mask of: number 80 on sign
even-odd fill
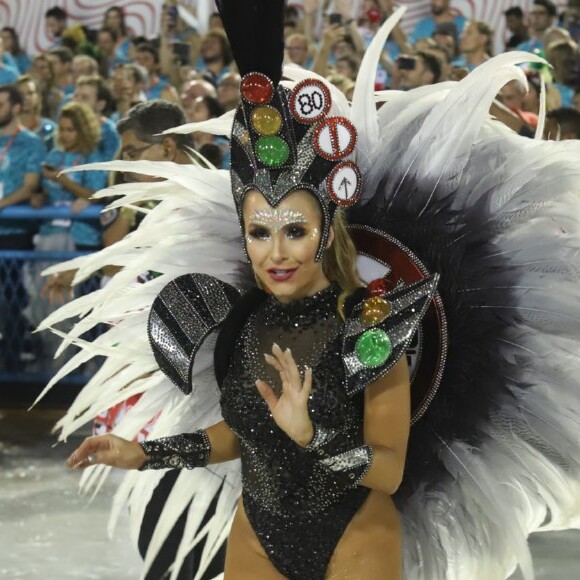
[[[324,83],[315,79],[307,79],[297,84],[293,90],[289,100],[290,109],[294,119],[301,123],[308,124],[314,124],[326,116],[330,110],[331,104],[331,98],[329,89]]]

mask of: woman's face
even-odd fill
[[[18,87],[21,93],[23,100],[21,111],[24,113],[36,113],[39,106],[39,97],[37,89],[35,83],[31,81],[27,81],[19,84]]]
[[[322,263],[315,261],[321,234],[321,217],[318,203],[312,194],[304,190],[298,190],[287,196],[276,208],[272,208],[261,193],[254,190],[246,193],[243,209],[243,216],[246,248],[255,274],[265,288],[283,303],[312,295],[326,287],[329,283],[322,269]],[[330,243],[333,239],[331,230]]]
[[[66,151],[70,151],[74,150],[77,145],[78,134],[71,119],[65,117],[61,117],[59,121],[59,138],[61,143],[63,147]]]
[[[106,13],[104,21],[104,27],[112,29],[116,31],[116,32],[120,32],[121,26],[121,16],[118,10],[112,9]]]

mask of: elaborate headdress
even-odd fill
[[[290,192],[302,189],[310,191],[318,200],[322,211],[321,239],[316,258],[320,260],[327,242],[329,230],[337,205],[350,206],[358,199],[361,187],[361,174],[356,164],[350,159],[356,144],[356,130],[347,118],[328,115],[331,108],[331,94],[325,83],[317,79],[307,79],[299,83],[291,90],[280,84],[284,52],[283,35],[285,1],[267,0],[218,0],[217,5],[242,79],[241,86],[242,101],[235,114],[231,142],[231,166],[232,188],[238,215],[243,228],[242,211],[245,194],[251,190],[257,190],[264,195],[270,205],[275,208]]]

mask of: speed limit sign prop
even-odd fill
[[[308,124],[313,124],[317,122],[327,115],[331,106],[331,98],[329,89],[324,83],[315,79],[307,79],[297,84],[293,90],[289,99],[290,111],[295,120],[301,123]]]

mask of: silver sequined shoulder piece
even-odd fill
[[[391,291],[384,297],[391,303],[391,313],[385,320],[374,325],[364,325],[361,321],[361,313],[363,308],[364,300],[354,307],[344,325],[342,347],[342,355],[345,372],[345,387],[348,393],[352,395],[358,392],[387,373],[405,353],[435,293],[439,276],[435,275],[410,285],[402,285]],[[382,364],[372,367],[365,366],[359,359],[356,352],[356,343],[365,332],[373,328],[380,329],[388,335],[391,343],[391,352],[389,356]]]
[[[165,286],[153,303],[148,322],[148,332],[150,344],[159,367],[174,384],[187,394],[192,391],[191,374],[196,353],[207,336],[221,325],[240,296],[240,292],[232,286],[206,274],[187,274],[177,278]]]

